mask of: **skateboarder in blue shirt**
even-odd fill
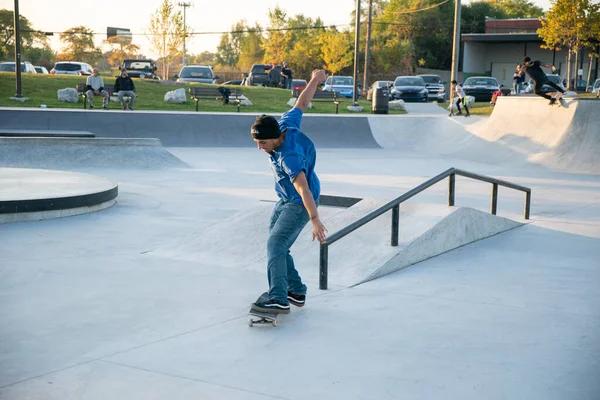
[[[552,105],[566,92],[553,82],[549,80],[540,66],[543,66],[549,68],[554,72],[556,69],[553,65],[540,62],[541,61],[532,61],[530,57],[525,57],[523,66],[522,67],[530,78],[535,82],[534,87],[534,93],[539,96],[543,97],[550,100],[550,105]],[[555,97],[552,97],[541,91],[543,85],[548,85],[557,90]]]
[[[287,314],[290,310],[290,304],[301,307],[305,304],[306,288],[301,279],[289,250],[308,221],[312,221],[312,239],[317,239],[321,244],[326,241],[326,229],[320,219],[317,208],[320,194],[320,182],[314,170],[316,161],[316,152],[313,142],[300,129],[303,111],[309,105],[318,85],[326,80],[325,70],[313,70],[311,79],[299,97],[294,108],[284,113],[278,122],[273,116],[263,115],[257,117],[251,129],[251,134],[259,149],[268,154],[275,180],[275,189],[279,199],[273,210],[270,221],[269,236],[267,243],[267,270],[269,286],[268,298],[260,298],[250,306],[255,311]]]

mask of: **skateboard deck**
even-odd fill
[[[251,327],[255,324],[259,325],[270,324],[275,327],[277,324],[277,319],[280,314],[258,311],[250,308],[249,313],[250,317],[247,322],[249,327]],[[264,300],[268,299],[268,292],[264,292],[256,301]],[[252,316],[256,317],[259,319],[252,318]]]

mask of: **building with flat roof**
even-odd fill
[[[485,33],[477,34],[462,34],[463,50],[462,68],[465,78],[476,75],[494,76],[501,84],[511,88],[516,65],[521,62],[525,56],[555,65],[558,69],[562,78],[566,80],[567,70],[567,50],[563,48],[559,51],[540,48],[544,41],[537,35],[537,29],[541,27],[541,23],[537,18],[525,19],[510,19],[500,20],[488,18],[486,22]],[[590,59],[588,50],[580,52],[578,71],[581,78],[587,80]],[[592,60],[592,67],[591,82],[598,77],[598,59]],[[576,62],[573,54],[572,63]]]

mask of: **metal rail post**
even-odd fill
[[[326,290],[328,285],[328,245],[328,243],[320,244],[320,266],[319,287],[322,290]]]
[[[399,204],[392,208],[392,214],[391,235],[391,246],[398,246],[399,226]]]
[[[526,194],[525,198],[525,202],[524,219],[528,220],[530,217],[531,196],[531,191],[527,191]]]
[[[448,188],[448,206],[454,206],[455,204],[455,174],[453,173],[449,175]]]
[[[498,184],[493,182],[492,187],[491,202],[490,209],[490,213],[496,216],[497,210],[498,188]]]

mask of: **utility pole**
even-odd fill
[[[370,53],[371,40],[372,18],[372,0],[369,0],[368,11],[368,16],[367,31],[366,40],[365,59],[365,63],[363,85],[363,93],[367,93],[366,92],[368,88],[367,86],[369,81],[369,75]]]
[[[179,2],[178,5],[182,7],[183,7],[184,32],[183,45],[183,54],[182,63],[184,67],[186,64],[186,39],[187,35],[186,14],[186,8],[191,7],[191,3],[189,2]]]
[[[14,0],[14,19],[15,41],[15,62],[16,84],[16,98],[22,98],[21,75],[21,57],[20,50],[21,52],[20,37],[19,10],[19,0]]]
[[[458,71],[460,52],[460,36],[461,14],[461,0],[455,0],[455,9],[454,28],[453,49],[451,69],[451,80],[457,80],[458,75]]]
[[[360,0],[356,0],[356,20],[355,35],[354,58],[354,72],[353,77],[354,81],[353,96],[353,106],[358,106],[358,81],[357,83],[358,77],[359,49],[360,29],[360,15],[361,9]]]

